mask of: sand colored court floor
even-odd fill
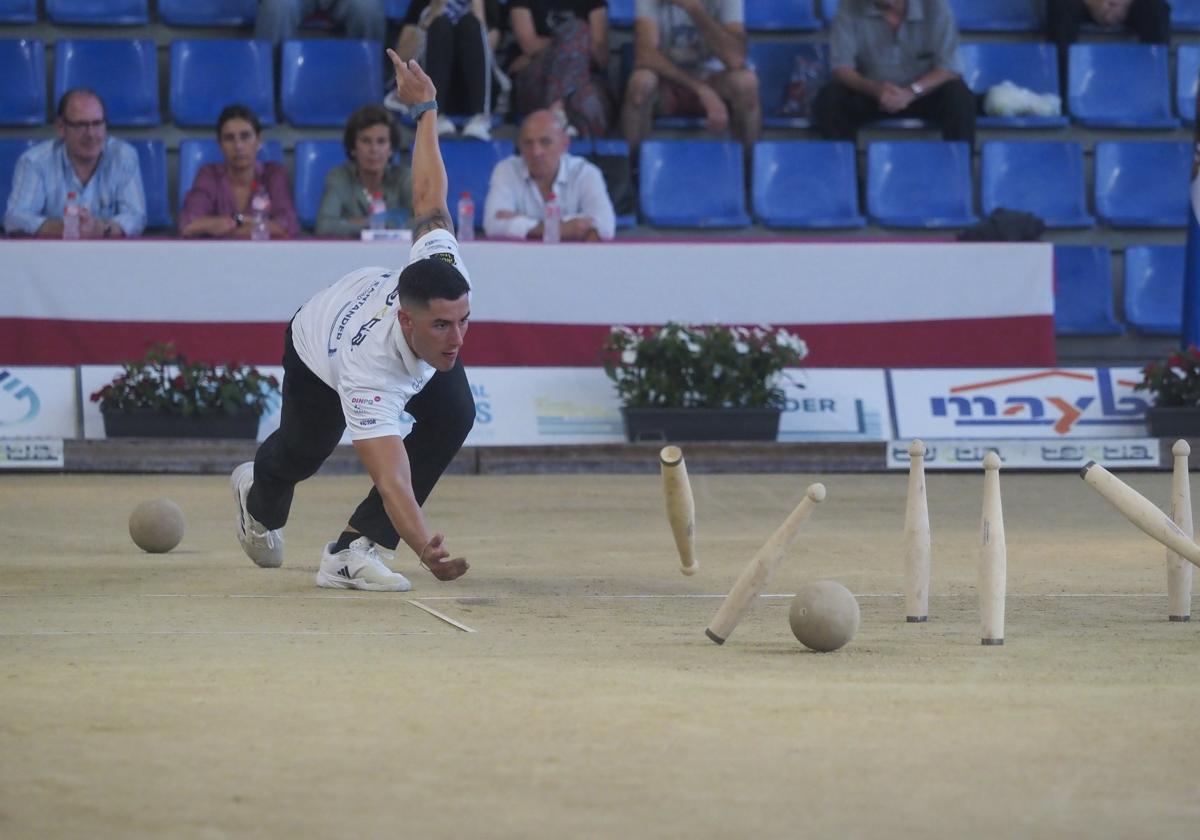
[[[1114,512],[1074,475],[1002,475],[1009,569],[1006,645],[980,647],[975,582],[982,479],[977,475],[929,475],[934,566],[930,624],[904,624],[901,590],[904,475],[694,475],[701,569],[693,578],[680,575],[655,476],[447,476],[428,504],[430,518],[474,565],[461,581],[441,585],[402,553],[394,565],[416,583],[407,595],[328,591],[313,586],[319,550],[367,488],[365,477],[318,477],[301,487],[288,529],[284,569],[258,570],[233,540],[231,492],[221,476],[0,476],[0,837],[345,838],[1194,837],[1200,829],[1200,623],[1167,623],[1164,551]],[[702,633],[742,566],[816,479],[830,489],[760,602],[721,648]],[[805,652],[787,629],[788,594],[808,580],[836,578],[856,594],[863,613],[859,635],[832,655]],[[143,555],[129,540],[125,519],[139,501],[161,495],[177,500],[189,517],[185,541],[169,555]],[[1170,499],[1169,473],[1122,476],[1161,506]],[[477,631],[464,633],[409,603],[416,599]]]

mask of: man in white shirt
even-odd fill
[[[559,112],[540,110],[530,114],[522,124],[518,141],[519,154],[500,161],[493,171],[484,210],[484,228],[488,238],[507,239],[542,239],[546,200],[553,195],[559,204],[562,216],[561,237],[562,241],[581,241],[612,240],[615,234],[615,212],[602,175],[598,167],[583,158],[568,154],[569,141],[564,118]]]
[[[236,467],[231,478],[238,513],[237,536],[245,552],[261,567],[278,567],[283,558],[281,530],[287,520],[295,485],[314,474],[332,452],[348,426],[354,447],[375,484],[337,539],[326,545],[316,579],[322,587],[406,592],[409,581],[383,564],[376,545],[393,550],[402,539],[439,580],[453,580],[466,572],[469,564],[462,558],[452,559],[441,534],[432,532],[420,507],[463,443],[474,422],[475,407],[459,354],[469,322],[470,282],[451,229],[446,203],[447,177],[438,147],[436,89],[416,62],[403,62],[389,49],[396,72],[398,96],[411,107],[417,126],[412,156],[414,235],[409,264],[401,271],[375,267],[353,271],[303,304],[291,322],[285,337],[283,397],[280,428],[259,447],[254,460]],[[401,413],[407,411],[415,420],[411,433],[401,438]]]

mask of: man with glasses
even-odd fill
[[[90,239],[132,237],[140,234],[146,225],[145,197],[137,153],[129,143],[107,136],[104,103],[94,91],[78,88],[66,92],[59,101],[55,123],[58,138],[40,143],[27,151],[17,160],[4,219],[6,233],[51,238],[63,237],[63,216],[68,194],[74,191],[80,206],[80,237]]]

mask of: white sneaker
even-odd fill
[[[448,136],[452,136],[457,133],[457,129],[451,119],[447,116],[439,114],[436,123],[438,137]]]
[[[394,89],[386,95],[383,101],[384,108],[394,113],[404,116],[408,116],[410,109],[408,105],[402,101]]]
[[[329,588],[366,590],[373,591],[409,591],[412,585],[404,576],[388,569],[380,557],[375,543],[364,536],[354,540],[348,548],[338,553],[332,553],[336,543],[328,543],[325,547],[316,580],[318,586]]]
[[[283,539],[279,529],[269,530],[250,515],[247,508],[247,500],[253,481],[253,462],[246,462],[235,468],[231,476],[231,484],[237,508],[238,517],[235,533],[245,553],[260,567],[273,568],[281,566],[283,559]]]
[[[462,130],[462,136],[486,142],[491,140],[491,119],[489,115],[484,113],[479,113],[471,117]]]

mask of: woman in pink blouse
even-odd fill
[[[281,164],[256,160],[262,143],[260,123],[256,115],[244,105],[226,106],[218,117],[217,134],[224,161],[201,166],[186,196],[180,219],[181,236],[247,239],[251,237],[253,222],[252,200],[257,193],[265,193],[270,202],[268,228],[272,239],[294,238],[299,235],[299,226],[285,169]]]

